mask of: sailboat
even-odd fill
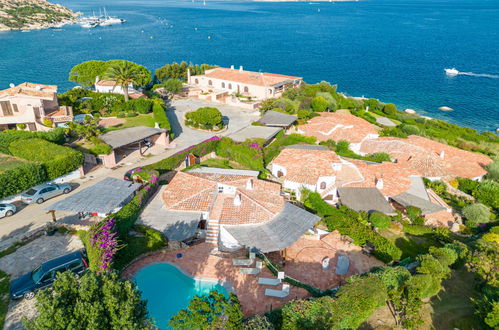
[[[108,16],[105,7],[104,9],[104,19],[100,21],[99,25],[102,26],[107,26],[111,25],[124,23],[126,21],[123,19],[121,19],[117,17]]]
[[[203,0],[203,5],[206,6],[206,2],[207,1]]]

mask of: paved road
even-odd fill
[[[229,121],[229,126],[228,130],[220,134],[224,136],[247,126],[252,122],[259,118],[258,112],[250,112],[243,109],[220,104],[215,104],[201,100],[189,99],[180,99],[172,102],[170,110],[167,113],[172,125],[172,128],[177,137],[174,141],[177,146],[173,149],[167,149],[156,155],[151,157],[142,157],[133,159],[128,157],[123,161],[123,165],[117,169],[113,170],[105,168],[100,168],[88,174],[83,178],[71,182],[76,188],[69,195],[73,194],[102,180],[107,177],[122,178],[125,172],[135,167],[142,166],[156,162],[169,156],[178,151],[200,142],[213,136],[213,133],[199,131],[188,128],[183,124],[183,119],[185,112],[195,110],[200,107],[207,106],[214,106],[220,109],[223,115],[228,117]],[[0,219],[0,250],[4,249],[20,239],[26,233],[44,226],[44,225],[52,220],[51,215],[46,213],[45,208],[51,204],[67,197],[68,195],[61,195],[42,204],[36,204],[26,205],[19,203],[20,210],[17,213],[10,217]],[[74,214],[61,212],[55,212],[58,219],[65,217],[74,217]]]

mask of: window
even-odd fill
[[[221,84],[222,88],[225,88],[225,82],[222,82]]]
[[[209,87],[210,86],[212,86],[212,82],[210,79],[208,82]]]
[[[50,272],[46,274],[42,277],[41,281],[42,283],[50,281],[52,278],[53,274],[54,273]]]
[[[320,185],[320,189],[326,189],[326,182],[321,182]]]
[[[247,93],[249,92],[249,90],[247,86],[244,87],[244,92]]]
[[[17,104],[12,104],[12,106],[14,110],[14,112],[19,112]]]
[[[283,172],[279,170],[277,173],[277,177],[279,178],[283,176]]]
[[[224,187],[223,186],[219,186],[218,189],[218,193],[223,193],[224,189]]]
[[[74,270],[78,268],[82,267],[82,265],[81,261],[74,261],[69,264],[67,268],[69,269],[67,270]]]
[[[11,105],[9,101],[1,101],[0,103],[0,107],[4,116],[9,116],[13,115],[12,109]]]
[[[230,82],[228,85],[228,89],[232,90],[230,89],[232,89],[232,85]]]
[[[199,84],[199,83],[198,79],[195,79],[195,84]]]

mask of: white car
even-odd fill
[[[5,203],[1,203],[3,204],[0,204],[0,218],[11,216],[16,212],[16,206],[12,204]]]

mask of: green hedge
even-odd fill
[[[171,127],[165,111],[164,107],[159,104],[154,104],[153,107],[153,113],[154,121],[158,123],[160,128],[166,129],[170,131]]]
[[[7,197],[21,192],[28,189],[33,186],[47,181],[46,173],[41,165],[33,163],[26,162],[6,171],[0,173],[0,198]]]
[[[82,153],[68,147],[60,146],[38,138],[33,138],[31,139],[23,139],[12,142],[9,146],[9,150],[11,154],[17,157],[38,163],[42,165],[47,175],[47,179],[51,180],[77,169],[83,164],[84,158]]]
[[[65,142],[64,131],[62,128],[58,128],[45,132],[35,132],[16,130],[5,130],[0,132],[0,153],[10,154],[9,145],[13,142],[20,139],[39,138],[44,140],[58,144],[62,144]]]

